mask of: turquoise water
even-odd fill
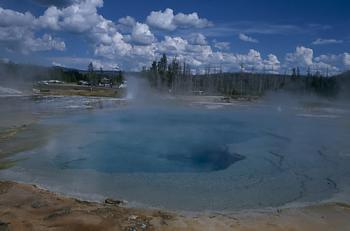
[[[54,161],[57,168],[68,168],[93,169],[100,172],[115,173],[138,173],[205,172],[224,170],[236,162],[246,158],[238,153],[231,153],[228,144],[239,143],[253,138],[257,135],[248,129],[244,129],[244,123],[235,120],[227,113],[220,114],[213,112],[199,112],[189,109],[181,108],[165,109],[141,109],[137,108],[105,113],[100,113],[63,119],[71,128],[67,129],[70,135],[64,133],[59,137],[61,146],[55,154]],[[75,141],[75,137],[79,137],[79,141]],[[72,155],[76,156],[76,159],[72,159]],[[93,123],[92,127],[88,126]]]
[[[161,106],[129,106],[106,110],[84,111],[62,116],[54,116],[44,119],[39,123],[50,126],[59,126],[65,129],[52,136],[48,144],[38,149],[19,154],[16,158],[28,158],[12,169],[1,172],[1,178],[17,180],[39,184],[53,190],[89,199],[100,199],[108,196],[128,200],[132,206],[150,206],[193,211],[204,210],[229,210],[278,206],[293,202],[317,202],[346,191],[350,183],[349,115],[347,111],[325,110],[312,111],[302,108],[277,107],[272,105],[255,105],[217,108],[213,110],[204,106],[173,106],[169,107]]]

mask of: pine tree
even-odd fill
[[[91,61],[88,66],[88,72],[90,73],[94,72],[94,69],[93,64]]]
[[[167,62],[167,58],[165,54],[163,54],[163,55],[159,62],[158,63],[157,67],[159,75],[160,75],[161,81],[161,83],[164,87],[164,83],[166,82],[166,74],[168,65]]]
[[[300,71],[299,67],[297,67],[296,72],[296,76],[299,77],[300,77]]]

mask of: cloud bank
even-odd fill
[[[299,46],[281,59],[274,54],[262,55],[257,49],[251,49],[246,53],[236,53],[231,50],[231,42],[225,41],[210,40],[203,32],[213,31],[216,27],[213,22],[201,16],[196,12],[189,13],[175,12],[169,8],[164,10],[150,12],[144,21],[139,21],[129,15],[114,21],[106,18],[97,11],[104,6],[103,0],[69,0],[59,3],[59,1],[37,0],[36,2],[47,7],[42,15],[36,16],[29,12],[20,12],[9,9],[0,8],[0,47],[8,51],[26,54],[33,52],[58,51],[62,52],[63,56],[51,57],[51,61],[63,65],[83,66],[91,60],[100,67],[111,68],[118,66],[130,70],[138,70],[145,66],[149,66],[152,61],[158,58],[164,53],[187,62],[194,69],[199,69],[208,66],[220,65],[226,71],[234,71],[242,69],[246,71],[259,71],[281,73],[296,66],[304,70],[311,68],[320,70],[325,69],[335,72],[350,67],[350,57],[349,53],[330,55],[323,55],[315,57],[313,49],[303,46]],[[62,33],[70,34],[78,39],[84,38],[88,45],[92,56],[88,58],[79,58],[65,55],[69,49],[65,41],[56,35]],[[231,30],[232,35],[238,35],[239,40],[249,43],[259,43],[259,40],[246,34],[258,33],[258,30],[250,30],[238,33]],[[329,39],[316,39],[312,45],[334,44],[342,42],[341,40]],[[265,28],[264,33],[284,29],[269,26]],[[289,30],[294,29],[289,26]]]

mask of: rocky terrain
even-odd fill
[[[350,205],[335,203],[299,208],[281,208],[262,211],[248,211],[225,214],[212,213],[189,214],[169,212],[153,209],[145,209],[127,208],[122,201],[108,199],[100,203],[83,201],[67,197],[50,192],[33,185],[28,185],[11,182],[0,182],[0,231],[10,230],[21,231],[33,230],[37,231],[60,230],[66,231],[71,230],[77,231],[102,230],[106,231],[113,230],[118,231],[157,230],[171,231],[180,230],[226,230],[255,231],[268,230],[274,231],[315,230],[321,231],[332,230],[347,230],[350,226]]]

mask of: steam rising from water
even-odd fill
[[[156,93],[150,88],[146,79],[136,75],[127,75],[129,105],[108,110],[91,110],[58,116],[51,116],[40,121],[40,125],[61,127],[62,131],[52,136],[47,144],[36,149],[21,153],[13,158],[25,158],[17,167],[1,172],[0,178],[17,180],[39,184],[58,191],[74,195],[98,195],[102,198],[108,196],[146,204],[174,209],[195,210],[227,210],[282,205],[292,202],[313,202],[329,198],[336,193],[345,192],[350,183],[350,174],[348,170],[350,163],[349,145],[350,111],[347,103],[322,99],[315,97],[302,97],[281,93],[269,94],[265,98],[253,103],[224,104],[217,102],[202,100],[202,104],[194,106],[183,103],[176,104],[170,95]],[[67,108],[67,103],[74,104],[92,99],[83,97],[55,98],[48,98],[25,111],[34,113],[43,109],[55,111],[55,107]],[[10,108],[26,105],[27,101],[18,105],[18,101],[1,101]],[[19,113],[10,110],[9,117]],[[209,109],[205,105],[221,105]]]
[[[22,95],[22,92],[11,88],[3,87],[0,86],[0,97],[3,96],[18,96]]]
[[[51,137],[50,142],[42,148],[19,154],[16,158],[31,157],[16,167],[2,172],[1,177],[39,184],[49,188],[73,195],[96,195],[114,197],[153,206],[187,210],[227,210],[282,205],[292,202],[313,202],[329,198],[339,192],[347,193],[346,189],[350,183],[350,175],[348,168],[350,161],[348,135],[350,112],[345,109],[323,101],[303,101],[279,97],[275,100],[232,106],[209,110],[205,107],[154,103],[135,97],[129,106],[108,110],[89,111],[68,116],[53,117],[40,122],[48,126],[64,126],[65,129]],[[297,116],[306,112],[310,114],[337,114],[336,118],[315,117],[315,118]],[[137,88],[135,96],[144,94]]]
[[[169,94],[165,92],[160,92],[150,87],[150,85],[147,78],[144,77],[140,74],[129,74],[127,73],[125,77],[126,77],[127,83],[127,93],[126,97],[129,101],[130,104],[136,106],[156,105],[169,106],[168,102],[164,102],[174,98]]]

